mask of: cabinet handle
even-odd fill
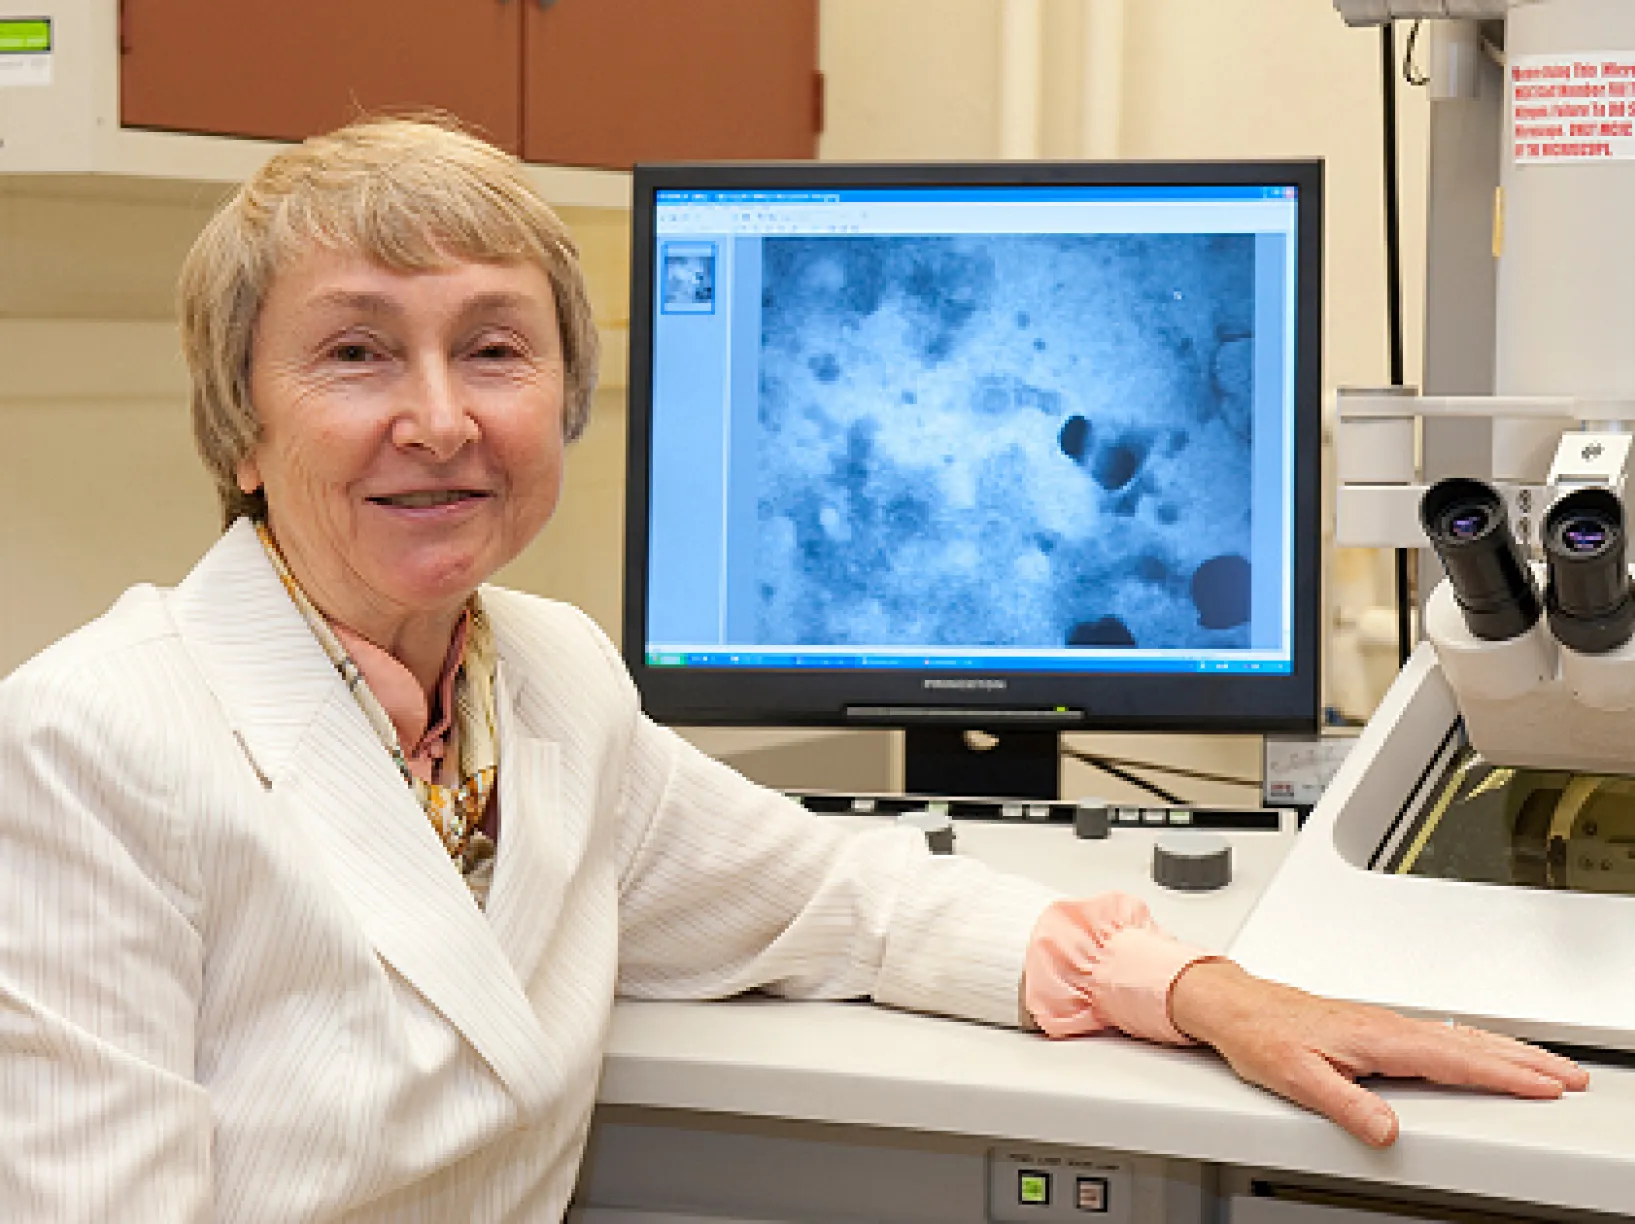
[[[536,0],[537,6],[541,11],[547,11],[555,6],[558,0]]]

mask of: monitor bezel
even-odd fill
[[[1180,731],[1215,733],[1310,730],[1320,715],[1322,290],[1324,173],[1321,159],[1097,162],[891,163],[782,162],[639,165],[633,171],[622,652],[649,716],[674,725],[1030,727],[1057,730]],[[1292,669],[1289,673],[1022,673],[961,670],[959,689],[929,689],[921,671],[889,669],[756,669],[654,666],[646,660],[652,408],[653,293],[656,260],[655,203],[659,191],[993,186],[1291,186],[1297,189],[1294,432]]]

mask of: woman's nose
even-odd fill
[[[465,445],[477,436],[477,428],[461,390],[447,362],[439,360],[416,363],[405,400],[394,423],[393,440],[398,446],[419,448],[428,452],[439,461],[451,458]]]

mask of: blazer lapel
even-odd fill
[[[241,520],[229,531],[171,597],[173,617],[281,819],[299,821],[315,849],[315,861],[345,898],[377,953],[462,1033],[531,1114],[545,1107],[566,1081],[512,966],[415,799],[279,581],[249,525]]]
[[[496,702],[501,724],[499,783],[500,836],[495,875],[487,909],[488,918],[511,966],[524,983],[532,981],[559,920],[572,864],[584,840],[566,825],[561,790],[559,745],[533,737],[519,724],[518,703],[509,686],[502,658],[496,685]]]

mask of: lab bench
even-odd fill
[[[718,1221],[868,1221],[872,1224],[954,1224],[1036,1220],[1158,1221],[1194,1224],[1358,1224],[1395,1219],[1568,1220],[1635,1211],[1635,1068],[1593,1065],[1591,1090],[1551,1102],[1527,1102],[1411,1083],[1375,1084],[1402,1118],[1402,1136],[1389,1151],[1371,1151],[1328,1122],[1243,1083],[1211,1051],[1157,1047],[1112,1034],[1055,1042],[1033,1033],[906,1013],[863,1003],[806,1003],[751,997],[719,1003],[620,1002],[615,1011],[589,1153],[573,1218],[579,1224],[711,1224]],[[1204,947],[1225,948],[1283,857],[1296,833],[1232,833],[1234,879],[1214,893],[1176,893],[1154,886],[1148,874],[1155,831],[1117,828],[1106,841],[1078,841],[1067,827],[970,823],[957,830],[957,851],[1082,896],[1118,887],[1144,898],[1165,928]]]

